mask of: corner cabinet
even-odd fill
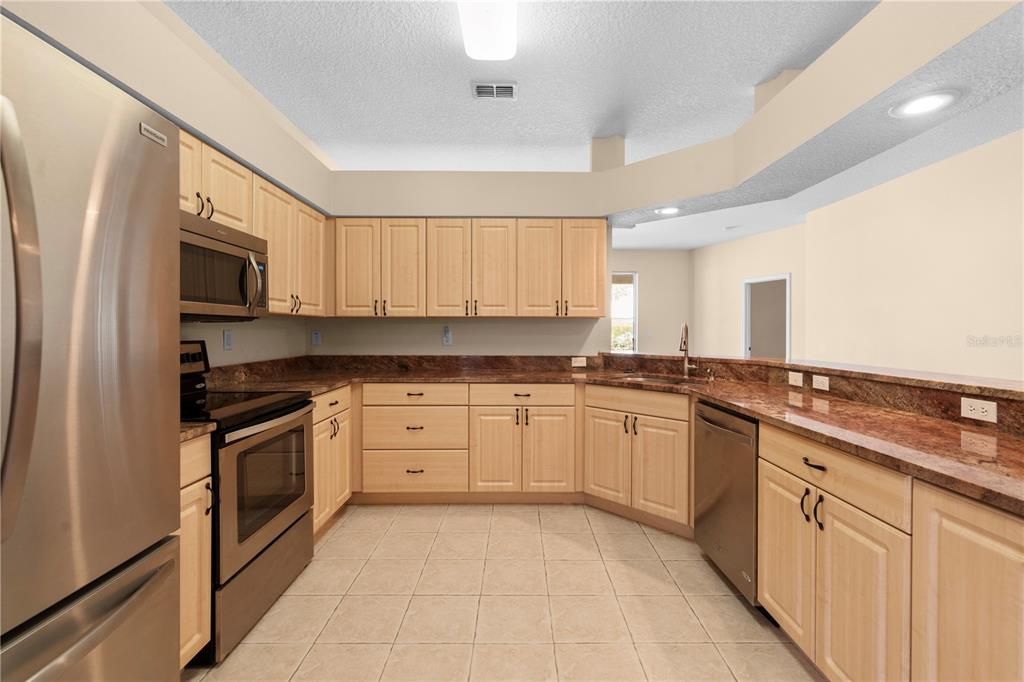
[[[633,389],[589,385],[586,393],[584,473],[584,493],[686,525],[689,517],[689,400],[686,396]]]
[[[913,678],[923,680],[1024,680],[1024,519],[916,480],[913,495]]]

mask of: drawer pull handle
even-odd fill
[[[802,460],[804,464],[810,468],[824,472],[827,471],[827,467],[824,465],[814,463],[810,461],[807,457],[803,457]]]
[[[329,402],[328,406],[331,407],[335,406],[339,404],[339,402],[338,400],[334,400],[334,401]]]
[[[412,475],[416,475],[424,473],[424,469],[406,469],[406,473]]]
[[[522,398],[523,397],[531,397],[531,393],[514,393],[514,397],[518,397]]]
[[[413,397],[420,397],[424,396],[424,392],[407,392],[406,396]]]
[[[810,496],[810,492],[809,488],[805,488],[804,493],[800,500],[800,508],[801,512],[805,518],[805,522],[810,522],[811,516],[805,511],[804,504],[805,500]]]
[[[425,428],[422,426],[407,426],[406,429],[410,431],[417,431],[422,430]]]
[[[823,504],[824,500],[823,496],[819,494],[817,501],[814,506],[813,513],[814,519],[818,526],[819,530],[824,530],[824,526],[823,522],[819,519],[818,515],[818,511],[819,507]]]

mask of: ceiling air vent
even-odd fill
[[[472,82],[473,97],[479,99],[499,99],[516,100],[518,92],[516,83],[490,83]]]

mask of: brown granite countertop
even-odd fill
[[[212,422],[180,422],[180,442],[183,443],[187,441],[215,431],[216,424]]]
[[[782,384],[717,380],[710,382],[699,380],[682,383],[631,380],[622,371],[508,371],[396,372],[371,370],[364,372],[296,372],[285,379],[216,385],[213,390],[309,390],[315,395],[356,382],[551,383],[587,383],[686,394],[719,405],[944,488],[1024,517],[1024,437],[980,428],[967,428],[957,422],[830,397],[826,394],[793,390]]]

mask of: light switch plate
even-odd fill
[[[788,383],[793,386],[799,387],[803,387],[803,374],[800,372],[792,372],[792,371],[788,373]]]
[[[997,423],[997,402],[964,397],[961,397],[961,416],[982,421],[993,423]]]
[[[318,330],[312,330],[311,335],[311,345],[316,346],[321,345],[321,332]]]
[[[223,329],[223,351],[231,351],[233,348],[233,344],[232,329]]]
[[[571,366],[575,368],[585,368],[587,365],[587,358],[584,356],[574,356],[571,360]]]
[[[825,391],[829,391],[829,377],[820,375],[812,375],[812,385],[814,389]]]

